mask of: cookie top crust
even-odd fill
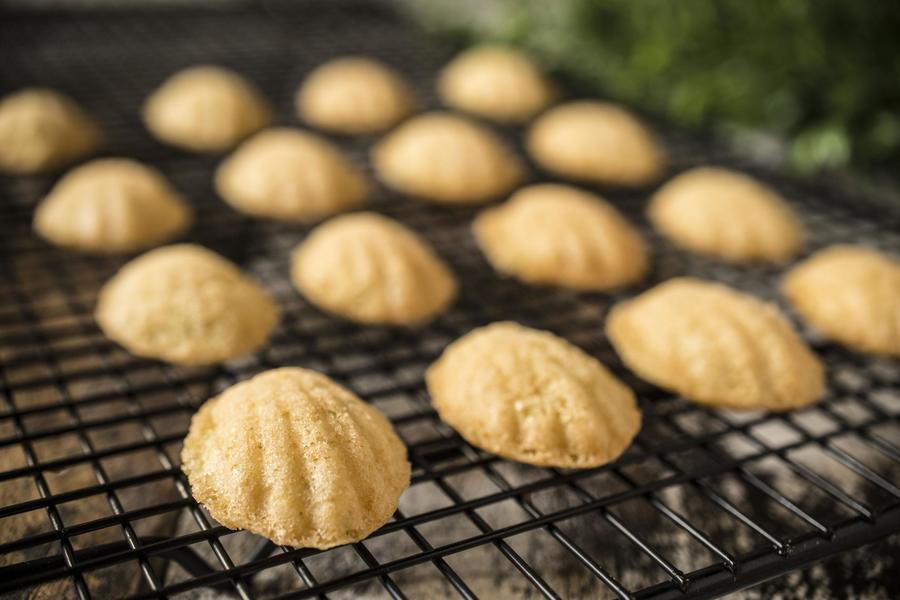
[[[784,411],[808,405],[819,399],[825,391],[824,366],[777,307],[721,284],[686,277],[668,280],[631,300],[615,305],[606,321],[606,333],[618,353],[628,367],[644,379],[699,403],[721,407]]]
[[[548,332],[528,328],[512,322],[498,322],[472,331],[448,346],[442,355],[427,371],[426,380],[433,404],[440,417],[472,444],[501,456],[525,463],[570,468],[594,467],[613,461],[626,449],[640,428],[641,414],[631,390],[614,376],[598,361],[567,341]]]

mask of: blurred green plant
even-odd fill
[[[900,164],[900,1],[806,0],[432,0],[411,4],[424,23],[437,32],[453,35],[465,43],[496,41],[522,46],[550,66],[595,86],[602,94],[665,116],[681,125],[722,125],[766,131],[786,141],[793,165],[805,172],[831,167]]]

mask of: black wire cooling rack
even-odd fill
[[[784,415],[715,411],[693,405],[636,381],[621,367],[601,332],[609,305],[640,290],[608,296],[529,288],[495,276],[475,248],[468,229],[474,211],[425,205],[379,190],[372,207],[411,226],[429,239],[462,278],[461,299],[448,313],[423,329],[358,327],[322,314],[295,294],[288,281],[288,252],[304,237],[306,229],[244,218],[216,199],[209,183],[216,160],[169,150],[148,137],[137,118],[141,99],[173,71],[202,61],[231,66],[258,83],[279,109],[281,123],[294,124],[291,95],[304,74],[327,58],[348,53],[370,54],[393,63],[413,80],[426,106],[436,106],[431,83],[447,54],[382,5],[343,3],[201,10],[192,8],[80,13],[7,13],[0,24],[0,92],[37,84],[58,88],[83,102],[107,128],[107,154],[129,156],[159,166],[197,207],[197,224],[187,238],[221,252],[258,277],[282,305],[285,317],[270,344],[257,355],[216,368],[188,369],[137,359],[103,338],[91,317],[97,289],[127,259],[86,257],[50,247],[30,233],[30,216],[55,178],[0,178],[0,357],[0,590],[16,597],[80,597],[196,598],[214,592],[256,597],[572,597],[703,598],[733,591],[900,531],[900,366],[894,361],[862,357],[808,336],[829,367],[829,394],[814,407]],[[299,365],[326,372],[387,413],[409,447],[414,479],[394,519],[364,542],[324,552],[274,546],[261,538],[221,527],[193,500],[177,456],[191,415],[204,400],[238,380],[279,365]],[[447,343],[477,325],[508,318],[561,334],[612,366],[638,390],[646,423],[632,448],[612,466],[580,471],[533,468],[504,461],[470,446],[438,420],[423,389],[422,372]],[[898,253],[900,234],[896,213],[872,211],[862,198],[827,185],[802,186],[732,156],[707,140],[672,132],[660,125],[678,168],[710,162],[751,170],[789,196],[811,233],[810,250],[835,242],[862,242]],[[679,252],[651,233],[641,216],[647,193],[606,192],[606,196],[644,229],[655,247],[655,271],[645,287],[678,273],[709,277],[775,300],[779,268],[732,267]],[[338,139],[350,156],[362,165],[372,140]],[[503,131],[517,146],[521,131]]]

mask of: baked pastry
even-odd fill
[[[499,322],[472,331],[448,346],[442,355],[427,371],[426,380],[433,404],[440,417],[474,445],[501,456],[530,464],[571,468],[595,467],[615,460],[628,446],[641,427],[641,414],[631,390],[616,378],[598,361],[567,341],[548,332],[531,329],[512,322]]]
[[[451,204],[472,204],[484,202],[507,193],[519,183],[525,170],[519,160],[490,129],[464,118],[446,113],[434,112],[411,119],[400,126],[374,147],[372,158],[379,177],[390,187],[404,193],[437,202]]]
[[[279,320],[279,309],[263,288],[242,273],[237,266],[211,251],[197,245],[179,244],[152,250],[129,262],[101,288],[94,318],[107,337],[120,344],[135,355],[183,365],[210,365],[245,355],[264,344]]]
[[[780,262],[797,253],[803,245],[804,231],[801,223],[778,193],[747,175],[725,169],[702,167],[682,173],[664,185],[653,197],[648,208],[648,216],[654,227],[679,246],[692,251],[717,257],[732,262]]]
[[[430,319],[444,310],[455,297],[457,288],[455,277],[446,265],[417,234],[399,223],[374,213],[357,213],[334,218],[318,227],[293,252],[291,274],[295,287],[314,304],[330,312],[361,323],[402,325],[419,323]]]
[[[494,268],[528,283],[555,285],[572,289],[601,291],[628,285],[642,279],[648,267],[647,251],[641,236],[616,209],[598,196],[569,186],[554,184],[539,184],[520,189],[503,205],[483,211],[474,221],[473,230],[478,244]]]
[[[824,367],[777,307],[723,285],[691,278],[676,278],[667,281],[629,301],[616,305],[607,317],[606,332],[615,349],[628,367],[645,380],[702,404],[722,407],[784,411],[808,405],[820,398],[824,392]]]
[[[497,121],[517,123],[526,121],[549,105],[555,96],[553,88],[538,67],[524,54],[508,47],[496,46],[481,46],[464,51],[451,61],[441,72],[438,83],[438,92],[444,104],[457,109]]]
[[[87,252],[102,254],[123,253],[154,246],[177,236],[191,224],[191,211],[185,201],[171,186],[161,173],[152,167],[127,159],[98,159],[72,170],[56,184],[37,208],[34,217],[34,229],[40,236],[57,245]]]
[[[784,278],[780,288],[803,319],[827,337],[849,347],[863,352],[900,357],[900,262],[895,258],[871,249],[858,246],[838,245],[820,251],[791,269]]]
[[[242,139],[266,126],[271,120],[271,110],[268,103],[256,87],[240,75],[229,69],[212,66],[197,66],[180,71],[164,82],[146,101],[143,108],[143,117],[148,130],[161,141],[189,151],[205,153],[219,153],[231,149]]]
[[[26,88],[11,94],[0,100],[0,171],[21,174],[32,174],[56,169],[92,154],[100,144],[101,136],[99,126],[70,98],[53,90],[38,88]]]
[[[300,117],[312,126],[334,132],[354,135],[376,133],[389,128],[410,114],[415,110],[416,102],[410,87],[402,76],[392,68],[377,60],[361,57],[346,57],[333,60],[315,69],[303,83],[297,93],[296,104]]]
[[[236,210],[257,216],[296,222],[313,222],[362,204],[368,193],[368,184],[363,174],[343,156],[337,148],[325,139],[311,133],[287,128],[273,128],[260,133],[248,140],[220,165],[215,173],[214,184],[219,195]]]
[[[246,529],[282,545],[324,549],[361,540],[388,521],[397,508],[399,497],[411,482],[406,448],[383,414],[322,374],[301,368],[281,368],[268,371],[235,385],[204,404],[193,417],[182,451],[182,468],[188,478],[194,497],[225,527]]]
[[[631,113],[620,107],[609,103],[594,101],[578,101],[564,104],[551,109],[536,120],[528,132],[526,143],[530,155],[539,166],[556,175],[577,180],[615,186],[642,186],[658,180],[663,174],[667,161],[665,150],[652,132]]]

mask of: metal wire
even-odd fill
[[[650,598],[713,597],[900,531],[900,394],[900,367],[894,362],[861,357],[811,337],[829,368],[829,396],[815,407],[789,414],[740,415],[699,407],[638,382],[620,365],[602,334],[602,319],[611,304],[640,290],[600,295],[527,288],[493,273],[476,250],[467,227],[475,210],[431,207],[379,190],[372,207],[419,230],[452,265],[463,283],[460,300],[444,317],[421,329],[360,328],[320,313],[292,290],[287,280],[289,251],[306,235],[306,229],[242,218],[215,198],[209,182],[216,161],[167,149],[148,138],[136,117],[144,96],[173,70],[201,61],[230,65],[257,82],[290,124],[293,87],[311,67],[339,53],[369,53],[394,63],[412,79],[426,105],[435,106],[431,79],[447,54],[383,7],[340,3],[317,13],[308,4],[220,10],[158,9],[135,12],[11,14],[0,22],[0,92],[38,84],[63,90],[85,104],[107,127],[110,154],[135,157],[160,167],[195,204],[198,224],[187,238],[227,255],[259,279],[280,302],[285,317],[270,343],[259,355],[210,369],[183,369],[134,358],[101,336],[90,315],[98,288],[127,258],[85,257],[50,247],[30,234],[30,213],[55,178],[0,179],[0,396],[0,593],[54,584],[80,598],[102,597],[116,579],[102,572],[131,566],[137,582],[127,593],[136,598],[167,598],[211,587],[244,597],[320,598],[337,591],[378,589],[390,598],[409,598],[424,589],[475,599],[493,586],[550,598],[579,595]],[[286,548],[219,526],[196,504],[178,464],[178,449],[193,411],[210,396],[238,380],[282,364],[321,369],[388,413],[409,448],[414,484],[392,521],[364,542],[327,552]],[[602,359],[638,390],[646,425],[633,446],[614,466],[573,472],[516,466],[470,446],[437,418],[424,391],[422,372],[447,343],[475,326],[507,318],[557,332]],[[704,138],[670,131],[661,125],[678,169],[711,161],[750,170],[778,187],[792,200],[811,233],[811,249],[835,242],[863,242],[900,252],[900,219],[887,212],[876,213],[843,189],[801,185],[743,161]],[[648,230],[642,216],[646,193],[602,192],[645,230],[657,250],[655,271],[645,287],[679,273],[714,278],[774,300],[778,268],[732,267],[678,252]],[[367,171],[365,156],[372,140],[336,140]],[[99,514],[71,512],[81,502]],[[521,131],[505,130],[516,147]]]

